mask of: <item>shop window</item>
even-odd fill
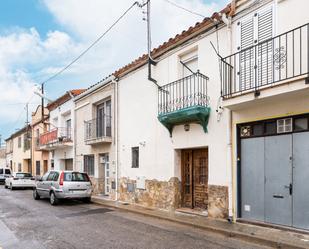
[[[294,131],[299,131],[308,130],[308,118],[297,118],[296,120],[295,118],[294,125]]]

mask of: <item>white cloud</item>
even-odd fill
[[[24,105],[20,103],[26,103],[33,94],[33,90],[36,83],[34,76],[40,80],[44,76],[33,72],[44,70],[50,65],[55,65],[62,61],[72,57],[80,51],[80,47],[72,41],[68,34],[57,31],[47,33],[46,39],[42,39],[34,27],[28,30],[20,29],[14,29],[14,33],[9,33],[5,32],[5,35],[0,35],[0,116],[1,124],[6,124],[11,123],[20,126],[25,122],[25,114],[19,121],[20,113],[23,112]],[[34,97],[32,101],[39,103],[38,97]],[[12,127],[13,131],[17,127]]]
[[[96,38],[108,28],[123,11],[129,7],[134,1],[132,0],[116,0],[112,1],[92,0],[79,0],[77,5],[75,0],[44,0],[45,4],[58,22],[71,32],[77,35],[83,43],[88,44]],[[135,7],[118,25],[115,29],[104,38],[101,43],[94,48],[95,52],[86,57],[89,59],[96,54],[95,58],[99,60],[102,66],[112,65],[115,69],[120,66],[129,62],[142,54],[146,52],[146,24],[142,19],[144,16],[141,9]],[[157,46],[161,43],[186,29],[202,19],[202,18],[175,7],[163,0],[153,0],[151,17],[152,25],[153,46]],[[213,1],[207,4],[200,0],[172,0],[177,4],[200,13],[206,16],[210,16],[214,12],[220,10],[228,0]]]

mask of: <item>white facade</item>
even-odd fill
[[[50,167],[56,170],[73,170],[74,160],[74,140],[75,142],[74,125],[75,121],[74,116],[74,109],[75,107],[73,98],[69,99],[69,100],[50,111],[50,118],[49,116],[50,124],[50,131],[57,130],[57,136],[58,140],[62,138],[66,141],[59,141],[54,144],[50,152],[50,163],[51,163]]]
[[[76,136],[75,147],[75,169],[86,172],[91,177],[94,187],[95,194],[100,194],[110,198],[115,198],[116,170],[115,145],[116,141],[115,128],[115,101],[114,96],[115,86],[111,79],[108,78],[85,91],[75,99],[75,132]]]

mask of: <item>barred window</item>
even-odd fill
[[[93,176],[94,174],[94,155],[85,155],[84,158],[84,172],[88,174],[89,176]]]
[[[139,168],[139,147],[132,147],[132,168]]]

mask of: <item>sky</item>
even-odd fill
[[[0,5],[0,135],[5,138],[25,125],[27,117],[25,109],[25,103],[29,102],[29,117],[39,102],[39,96],[32,94],[39,85],[74,59],[95,40],[135,1],[133,0],[28,0],[1,0]],[[146,52],[146,23],[143,19],[144,15],[142,9],[135,7],[128,14],[118,25],[75,64],[62,74],[46,84],[46,94],[49,99],[55,99],[71,89],[86,88],[106,77],[120,67],[130,62]],[[156,47],[165,41],[193,25],[203,18],[175,7],[164,0],[151,0],[152,47]],[[221,10],[229,1],[225,0],[169,0],[177,4],[206,16],[210,16],[213,12]]]

